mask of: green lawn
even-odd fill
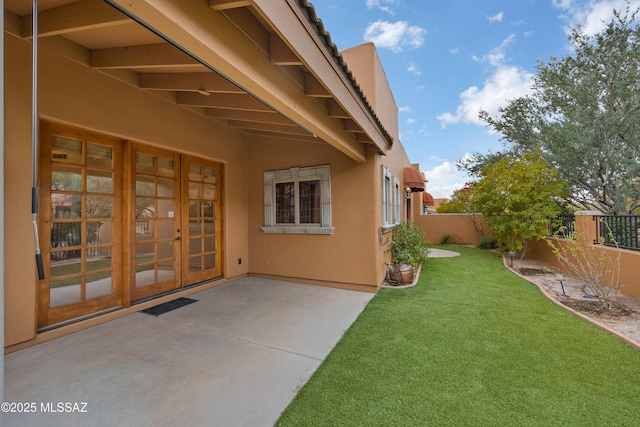
[[[285,426],[593,426],[640,426],[640,351],[613,337],[556,306],[543,297],[536,287],[504,269],[499,256],[494,253],[463,247],[446,247],[463,253],[461,257],[432,259],[422,272],[418,286],[405,290],[382,290],[378,293],[276,423]]]

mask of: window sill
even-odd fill
[[[396,228],[398,224],[389,224],[387,225],[383,225],[381,228],[382,232],[385,233],[389,232]]]
[[[328,235],[332,234],[334,227],[316,227],[294,226],[263,226],[261,228],[264,233],[271,234],[307,234],[324,235]]]

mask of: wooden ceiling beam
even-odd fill
[[[248,0],[208,0],[209,7],[212,9],[217,11],[237,8],[250,6],[251,2]]]
[[[159,43],[159,44],[124,47],[91,50],[91,67],[98,69],[134,68],[176,67],[195,66],[193,67],[202,68],[201,64],[192,58],[168,43]]]
[[[139,87],[143,89],[165,91],[175,91],[198,92],[203,90],[210,93],[225,93],[244,94],[244,91],[223,77],[213,72],[206,72],[202,73],[144,73],[140,75],[139,82]]]
[[[234,120],[250,122],[274,124],[295,126],[292,122],[280,115],[274,112],[260,112],[252,111],[232,110],[217,108],[212,108],[208,107],[205,111],[206,116],[217,119],[230,120]]]
[[[128,17],[103,1],[99,0],[83,0],[39,12],[38,17],[38,33],[39,37],[44,37],[112,26],[130,23],[131,21]],[[26,38],[31,39],[33,30],[32,21],[32,15],[23,17],[22,24],[22,33]]]
[[[297,126],[281,125],[270,124],[253,122],[242,121],[228,120],[228,125],[232,127],[250,130],[254,130],[277,133],[282,133],[296,135],[309,135],[309,133]]]
[[[294,65],[299,66],[304,65],[302,61],[298,57],[286,44],[277,34],[270,34],[270,49],[269,56],[270,54],[271,63],[275,65]]]
[[[251,96],[247,94],[213,94],[209,96],[201,95],[197,93],[183,92],[179,92],[176,99],[178,104],[187,106],[200,107],[218,108],[234,110],[257,111],[274,111],[266,105]]]

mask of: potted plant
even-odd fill
[[[426,265],[429,248],[424,231],[415,223],[411,223],[403,222],[394,228],[391,245],[392,259],[392,267],[390,270],[391,279],[403,284],[412,282],[415,270],[421,266]]]

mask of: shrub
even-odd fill
[[[391,243],[392,261],[395,264],[404,264],[416,267],[420,265],[426,266],[427,258],[429,247],[424,231],[415,223],[409,223],[403,222],[394,228],[393,233],[393,239]]]
[[[482,236],[477,246],[480,249],[493,249],[497,248],[498,244],[496,240],[493,236]]]

